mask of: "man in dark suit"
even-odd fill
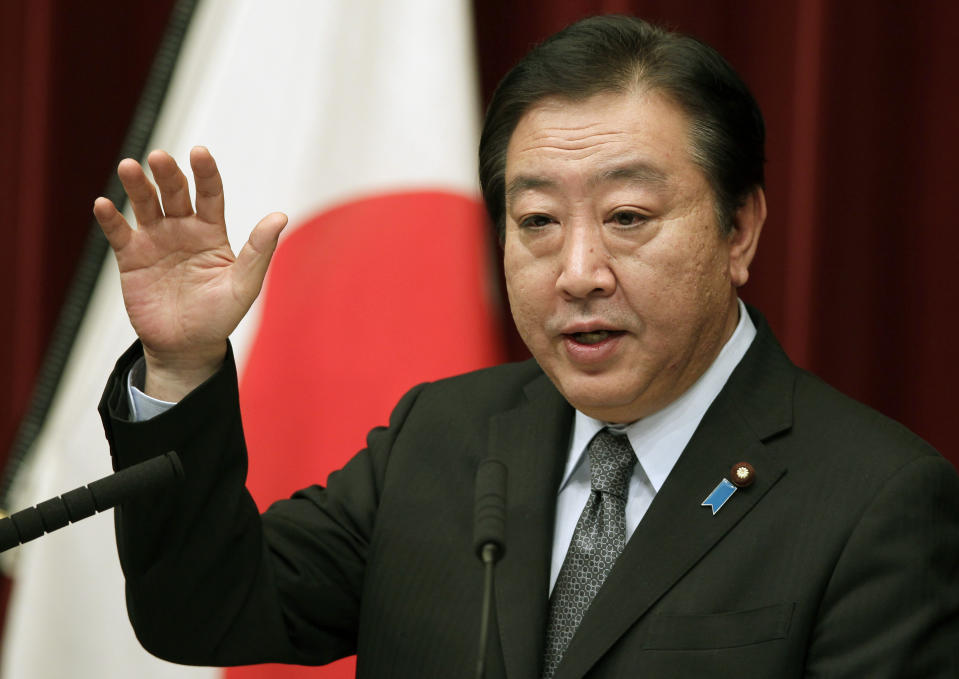
[[[140,341],[120,359],[100,406],[117,468],[175,448],[186,471],[184,487],[159,501],[130,502],[117,511],[118,546],[127,581],[128,609],[140,640],[155,654],[184,663],[323,662],[357,651],[360,677],[462,676],[475,665],[481,571],[471,546],[474,474],[481,459],[496,457],[509,467],[507,552],[499,567],[487,677],[956,677],[959,671],[959,478],[950,464],[908,431],[836,392],[789,363],[761,316],[738,301],[765,219],[762,118],[749,92],[718,54],[696,41],[618,16],[581,21],[533,50],[502,82],[488,111],[479,155],[484,196],[503,243],[506,279],[514,321],[535,359],[417,387],[398,403],[388,427],[371,431],[367,446],[323,488],[313,485],[260,515],[243,487],[246,465],[233,362],[226,339],[256,295],[285,218],[273,214],[259,223],[235,261],[224,236],[220,175],[204,148],[190,154],[198,191],[195,214],[174,160],[159,151],[149,157],[163,205],[134,160],[118,168],[142,229],[134,233],[107,200],[97,200],[95,212],[117,255],[127,307]]]

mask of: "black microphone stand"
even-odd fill
[[[505,553],[506,475],[506,467],[501,461],[493,459],[485,459],[478,467],[475,486],[474,546],[478,556],[484,564],[484,583],[481,613],[479,644],[476,672],[476,679],[483,679],[485,672],[485,664],[487,651],[494,584],[494,565]]]

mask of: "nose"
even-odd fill
[[[611,257],[603,238],[602,225],[584,224],[571,225],[566,231],[561,256],[561,270],[557,280],[557,287],[563,296],[570,299],[585,299],[591,297],[601,297],[610,295],[615,291],[616,280],[610,265]]]

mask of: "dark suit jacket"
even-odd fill
[[[542,655],[556,492],[568,444],[572,410],[534,362],[498,367],[418,387],[401,399],[387,427],[371,431],[366,449],[329,479],[328,488],[309,487],[260,516],[243,486],[246,464],[233,361],[169,412],[142,424],[128,422],[123,375],[140,352],[136,346],[121,358],[103,397],[101,411],[117,469],[175,448],[187,473],[183,486],[159,499],[132,502],[117,510],[117,537],[131,620],[144,647],[163,658],[190,664],[240,664],[269,661],[315,664],[358,650],[359,677],[470,677],[477,647],[482,571],[471,545],[474,473],[480,460],[492,455],[509,466],[507,550],[497,572],[493,637],[487,677],[537,678]],[[557,679],[580,677],[959,677],[959,479],[952,465],[904,428],[841,395],[791,364],[759,316],[757,338],[711,407],[597,596],[556,674]],[[757,482],[736,492],[715,516],[701,502],[737,461],[751,462]]]

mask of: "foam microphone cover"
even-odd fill
[[[500,460],[486,459],[479,464],[475,481],[474,548],[481,560],[483,547],[488,544],[493,544],[497,547],[496,558],[501,558],[505,551],[506,490],[507,484],[507,468]]]
[[[165,455],[157,456],[127,468],[89,484],[88,488],[97,513],[111,508],[127,500],[147,495],[157,490],[167,487],[177,480],[183,477],[183,470],[177,453],[171,451]]]
[[[31,540],[134,498],[142,497],[171,485],[175,481],[183,478],[184,474],[179,458],[173,450],[165,454],[137,464],[85,486],[80,487],[0,520],[0,552]]]

